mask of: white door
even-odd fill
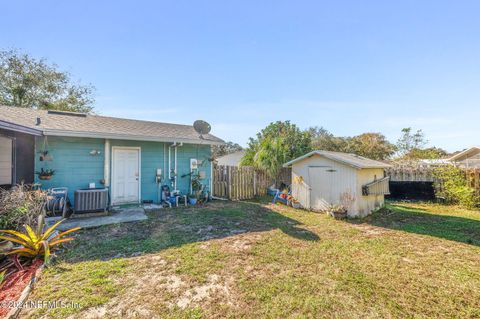
[[[112,202],[115,204],[139,202],[140,182],[140,150],[135,148],[113,148],[113,155],[112,180]]]
[[[319,166],[317,167],[309,167],[310,201],[311,209],[314,210],[321,211],[327,209],[332,203],[332,184],[334,176],[333,172],[332,167],[326,166]]]
[[[12,184],[12,162],[13,142],[11,138],[4,137],[0,136],[0,185]]]

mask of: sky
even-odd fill
[[[405,0],[399,1],[283,1],[279,0],[203,1],[51,1],[12,1],[0,0],[0,49],[17,48],[38,58],[43,57],[71,73],[75,80],[96,86],[95,111],[102,115],[187,124],[201,118],[211,123],[213,135],[245,145],[248,139],[272,121],[289,120],[303,129],[312,126],[322,126],[336,135],[350,136],[367,132],[381,132],[394,143],[405,126],[423,130],[431,145],[454,151],[480,144],[480,18],[480,1]]]

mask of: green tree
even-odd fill
[[[213,158],[217,158],[225,155],[237,152],[243,150],[243,148],[238,144],[230,141],[226,143],[221,145],[216,145],[212,146],[212,154]]]
[[[265,128],[257,134],[256,138],[250,138],[244,157],[242,158],[241,165],[248,166],[253,166],[267,171],[272,177],[276,177],[276,175],[284,163],[290,160],[303,155],[312,150],[311,145],[311,133],[307,131],[303,131],[289,121],[279,121],[271,123]]]
[[[258,150],[254,157],[254,166],[267,172],[268,175],[274,178],[277,177],[284,163],[287,162],[288,146],[285,142],[285,139],[281,137],[274,138],[272,137],[267,137],[262,139]]]
[[[394,145],[387,140],[385,136],[379,133],[364,133],[347,139],[346,152],[355,154],[376,160],[384,160],[388,158],[394,154],[396,149],[395,145]]]
[[[73,83],[70,74],[59,70],[55,64],[50,64],[44,59],[36,59],[26,54],[13,50],[9,51],[0,51],[0,104],[20,107],[42,109],[52,109],[88,113],[93,110],[93,95],[94,87],[91,85],[82,85],[78,83]]]
[[[312,135],[312,145],[313,149],[318,150],[333,151],[344,152],[347,147],[347,138],[339,137],[335,136],[323,127],[312,127],[307,130]]]
[[[416,132],[413,132],[411,127],[407,128],[403,128],[401,137],[398,140],[396,144],[398,154],[400,158],[411,159],[409,156],[414,155],[416,150],[422,150],[428,142],[423,131],[418,129]]]
[[[397,151],[398,159],[403,160],[435,159],[441,158],[446,156],[447,152],[441,148],[433,147],[427,148],[425,147],[428,143],[424,133],[422,130],[418,130],[414,133],[410,127],[402,129],[402,135],[397,142]]]
[[[438,159],[446,157],[448,154],[446,151],[440,148],[434,147],[429,147],[431,148],[419,149],[414,149],[407,153],[405,157],[409,159]]]
[[[352,137],[339,137],[334,135],[322,127],[313,127],[308,130],[312,136],[312,147],[317,150],[334,151],[341,152],[354,153],[369,158],[379,160],[384,160],[393,155],[396,149],[395,145],[394,145],[387,140],[385,136],[379,133],[365,133]]]

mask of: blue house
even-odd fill
[[[68,187],[71,202],[75,190],[97,187],[108,188],[112,204],[139,203],[146,201],[159,202],[160,185],[167,185],[183,194],[189,194],[191,190],[190,172],[198,173],[206,189],[211,190],[212,163],[211,146],[225,142],[211,134],[199,135],[192,126],[117,118],[86,114],[56,111],[38,110],[5,106],[0,106],[0,185],[9,185],[23,182],[40,184],[43,189],[55,187]],[[55,170],[49,180],[39,178],[38,171]]]

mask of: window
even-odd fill
[[[12,184],[12,169],[13,147],[13,141],[11,138],[0,136],[0,185],[7,185]]]

